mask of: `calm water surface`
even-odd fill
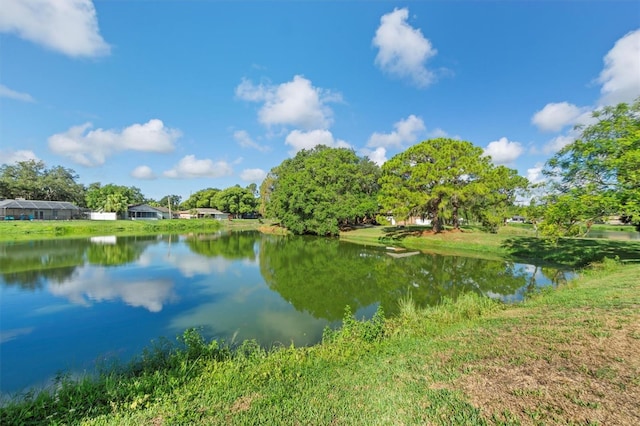
[[[606,239],[615,240],[633,241],[640,240],[640,232],[627,230],[592,230],[588,233],[587,238],[602,238]]]
[[[285,344],[307,345],[320,341],[324,327],[338,325],[347,304],[360,317],[370,317],[381,303],[388,316],[396,311],[398,298],[410,292],[416,303],[425,306],[470,291],[506,301],[518,301],[528,290],[564,281],[570,272],[515,263],[421,253],[405,257],[394,257],[384,248],[355,245],[333,239],[267,236],[252,232],[184,236],[100,237],[80,239],[0,243],[0,393],[7,395],[35,386],[45,386],[62,370],[74,375],[92,371],[98,362],[115,357],[125,361],[136,355],[153,340],[163,336],[172,339],[188,327],[201,327],[205,336],[232,342],[255,339],[264,345]]]

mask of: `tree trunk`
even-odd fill
[[[437,210],[436,209],[432,215],[432,228],[435,233],[440,233],[442,230],[442,228]]]
[[[455,196],[452,200],[452,216],[453,228],[457,230],[459,230],[460,226],[459,225],[458,213],[459,209],[459,204]]]
[[[431,206],[430,210],[432,218],[432,228],[435,233],[438,233],[442,231],[442,227],[440,221],[438,213],[439,207],[441,201],[440,199],[436,199],[431,201]]]

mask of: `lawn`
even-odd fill
[[[525,263],[529,263],[583,267],[593,262],[601,261],[606,257],[613,259],[617,257],[623,261],[640,261],[640,241],[626,241],[590,238],[560,238],[557,242],[536,236],[532,228],[525,226],[510,225],[499,228],[498,233],[489,233],[469,226],[459,231],[447,231],[435,234],[427,227],[412,226],[402,227],[375,227],[361,228],[342,233],[340,238],[346,241],[359,243],[392,246],[397,245],[426,252],[482,257],[490,259],[504,258]]]

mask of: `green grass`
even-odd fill
[[[601,261],[605,258],[618,258],[622,261],[640,261],[640,241],[625,241],[601,239],[560,238],[556,243],[549,239],[537,237],[529,225],[509,226],[499,228],[498,233],[487,233],[477,228],[466,227],[460,232],[445,232],[437,234],[430,233],[430,228],[417,226],[399,227],[374,227],[358,229],[341,233],[341,239],[362,244],[401,246],[411,249],[453,255],[475,256],[489,259],[504,258],[529,263],[583,267],[591,263]]]
[[[519,305],[507,306],[472,294],[425,309],[418,309],[408,297],[400,301],[400,315],[385,319],[380,311],[371,321],[357,321],[347,309],[342,329],[326,332],[322,343],[311,347],[276,347],[265,350],[251,341],[232,347],[219,342],[206,342],[195,331],[188,331],[175,342],[159,341],[131,364],[104,370],[99,377],[76,382],[63,377],[45,393],[26,395],[25,401],[11,403],[0,410],[0,424],[94,424],[98,425],[257,424],[423,424],[446,425],[607,423],[598,419],[609,419],[610,424],[635,424],[640,390],[635,353],[640,353],[639,325],[640,321],[640,265],[624,265],[608,260],[557,291],[545,291]]]
[[[193,220],[174,220],[147,221],[143,220],[95,221],[84,220],[64,221],[0,221],[0,241],[47,239],[65,237],[81,237],[95,235],[139,235],[159,233],[186,232],[184,231],[203,232],[221,229],[223,225],[220,221],[203,219]]]
[[[635,226],[631,225],[617,225],[599,224],[595,224],[591,226],[591,230],[596,231],[611,231],[632,232],[638,232]]]

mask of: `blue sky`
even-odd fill
[[[188,195],[203,188],[260,183],[266,173],[298,150],[320,144],[348,147],[380,164],[415,143],[437,136],[461,138],[482,147],[497,162],[514,168],[534,181],[540,179],[539,169],[552,154],[575,138],[574,124],[588,124],[591,111],[604,105],[630,101],[640,95],[640,3],[636,1],[468,1],[395,2],[387,1],[177,1],[3,0],[0,10],[0,163],[34,159],[74,169],[85,185],[95,181],[139,187],[146,196],[157,199],[168,194]]]

